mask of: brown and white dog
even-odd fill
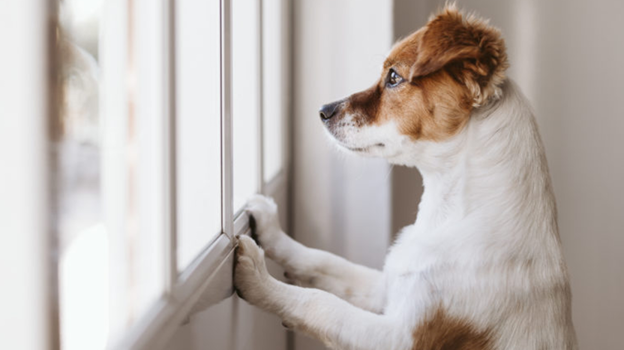
[[[322,341],[332,349],[464,350],[491,349],[546,350],[578,349],[571,318],[570,290],[557,227],[555,203],[543,148],[530,106],[515,84],[504,76],[508,66],[504,42],[499,31],[473,16],[463,16],[452,4],[432,18],[426,26],[395,45],[384,64],[381,77],[375,85],[346,99],[321,107],[321,118],[328,132],[342,148],[358,154],[385,158],[391,163],[419,167],[425,187],[415,224],[403,229],[388,255],[383,272],[356,265],[326,252],[308,248],[289,238],[279,227],[276,206],[272,200],[258,196],[251,200],[247,211],[256,219],[258,240],[264,251],[250,237],[240,237],[234,284],[242,297],[250,303],[280,316],[287,325]],[[265,268],[264,253],[283,266],[300,286],[284,284],[270,276]]]

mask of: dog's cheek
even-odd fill
[[[423,125],[429,119],[433,119],[434,108],[429,101],[425,92],[414,89],[407,89],[399,95],[399,101],[391,101],[383,108],[386,120],[393,122],[397,125],[399,134],[407,136],[414,140],[422,139],[423,134]]]
[[[413,140],[442,141],[459,132],[466,123],[472,110],[472,105],[469,98],[467,88],[455,82],[447,72],[442,71],[420,80],[418,91],[413,90],[405,99],[396,115],[400,129],[400,133],[409,137]]]

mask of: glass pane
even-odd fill
[[[176,3],[176,106],[177,110],[176,129],[176,153],[178,270],[183,271],[193,260],[221,230],[221,190],[220,85],[220,1],[182,0]]]
[[[165,148],[166,112],[161,102],[168,91],[164,83],[164,79],[166,72],[163,68],[165,64],[163,52],[164,46],[162,35],[164,31],[164,5],[158,5],[151,0],[134,0],[133,17],[131,21],[134,38],[134,47],[130,54],[130,75],[135,77],[135,84],[129,83],[130,102],[129,119],[132,123],[128,125],[130,141],[130,157],[134,157],[134,181],[130,184],[134,197],[129,198],[130,204],[135,206],[136,224],[135,235],[130,235],[129,244],[132,249],[129,253],[133,260],[131,264],[130,276],[135,282],[131,286],[130,295],[137,307],[133,318],[141,316],[162,295],[165,274],[164,245],[167,230],[163,224],[169,209],[165,202],[166,165],[164,160]]]
[[[65,349],[104,349],[107,343],[109,320],[109,231],[105,224],[103,215],[101,167],[102,148],[100,135],[99,84],[98,26],[101,13],[101,1],[84,1],[72,0],[64,2],[60,14],[60,35],[58,46],[61,56],[60,106],[59,119],[55,124],[56,172],[55,176],[56,188],[55,208],[60,249],[59,266],[59,283],[61,347]]]
[[[164,284],[162,217],[163,192],[161,123],[158,122],[159,106],[153,102],[162,99],[162,84],[156,79],[162,72],[159,31],[162,15],[157,6],[145,6],[149,0],[137,0],[133,2],[135,17],[128,18],[131,8],[122,2],[106,2],[102,0],[66,0],[61,3],[58,47],[61,55],[59,117],[54,123],[56,210],[60,249],[59,270],[61,349],[104,349],[111,337],[117,337],[147,311],[162,294]],[[132,41],[131,36],[142,39]]]
[[[259,156],[258,147],[258,118],[260,105],[259,96],[260,83],[259,78],[259,10],[258,1],[248,0],[232,0],[232,55],[233,95],[232,103],[233,115],[233,194],[234,213],[241,208],[249,197],[257,191],[258,180],[258,160]]]
[[[283,73],[283,68],[285,64],[283,49],[284,45],[282,25],[282,1],[263,1],[263,109],[263,124],[264,137],[263,141],[264,157],[264,172],[263,177],[265,182],[269,181],[282,170],[283,156],[283,120],[285,97],[284,92],[285,77]]]

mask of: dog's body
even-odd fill
[[[383,272],[362,267],[325,252],[305,247],[288,237],[279,227],[275,203],[263,197],[255,197],[247,209],[256,220],[258,240],[268,256],[278,262],[300,286],[286,285],[272,278],[266,271],[263,253],[250,238],[241,236],[235,278],[236,288],[247,301],[282,317],[287,325],[321,340],[331,348],[342,349],[462,350],[493,349],[578,349],[571,318],[569,284],[557,228],[555,203],[543,149],[531,108],[514,83],[503,77],[507,66],[503,43],[497,31],[475,18],[465,19],[451,6],[431,21],[426,27],[397,45],[384,65],[385,80],[370,89],[322,109],[322,117],[331,135],[343,146],[357,153],[384,157],[394,163],[418,167],[422,175],[425,189],[415,224],[405,228],[390,251]],[[455,40],[445,43],[449,35],[462,36],[467,30],[479,49],[474,51]],[[438,30],[446,39],[431,41]]]

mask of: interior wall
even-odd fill
[[[390,209],[390,168],[385,161],[348,156],[338,151],[325,134],[318,112],[321,105],[338,100],[372,85],[379,76],[384,57],[389,51],[392,40],[391,16],[392,2],[372,0],[296,0],[293,16],[294,30],[293,80],[294,84],[293,137],[293,182],[292,233],[296,239],[307,245],[336,253],[358,263],[377,268],[382,268],[390,237],[391,220]],[[295,346],[297,350],[323,349],[320,344],[304,336],[296,335]]]
[[[622,251],[624,244],[624,156],[624,106],[621,102],[624,92],[624,39],[624,23],[620,18],[624,10],[624,2],[617,0],[550,0],[457,0],[458,6],[492,19],[491,23],[501,28],[506,40],[511,67],[507,74],[516,81],[533,104],[546,150],[558,204],[560,232],[570,273],[573,297],[573,317],[581,349],[622,349],[620,334],[624,326],[624,255]],[[395,0],[395,24],[396,36],[403,36],[422,25],[421,14],[424,5],[428,14],[446,1],[429,0],[421,1]],[[392,198],[395,207],[414,205],[410,196]],[[393,187],[414,186],[407,174],[403,173],[403,179],[395,180]]]
[[[402,228],[406,226],[414,223],[418,209],[418,204],[423,191],[422,179],[417,169],[403,166],[394,166],[392,169],[392,196],[391,200],[392,216],[392,234],[395,238]],[[393,38],[394,42],[406,37],[419,28],[426,24],[430,11],[430,4],[426,1],[400,0],[394,0],[393,15]]]

